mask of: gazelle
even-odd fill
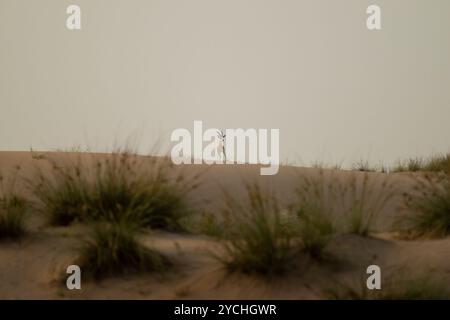
[[[217,148],[216,146],[217,153],[221,161],[222,159],[223,163],[226,163],[225,141],[226,135],[222,130],[221,130],[217,130],[217,135],[218,139]]]
[[[261,164],[260,171],[260,175],[273,175],[278,173],[279,167],[279,129],[256,129],[252,128],[244,129],[241,128],[233,129],[228,128],[224,131],[214,128],[203,130],[203,122],[199,120],[194,121],[193,136],[188,129],[182,128],[178,128],[173,131],[170,138],[171,141],[176,143],[170,151],[172,162],[177,165],[184,164],[203,164],[205,163],[209,165],[221,163],[232,164],[238,163],[239,164],[249,163],[254,164]]]

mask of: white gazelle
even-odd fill
[[[273,175],[277,173],[279,168],[279,129],[227,129],[224,132],[217,129],[207,129],[203,132],[203,125],[202,121],[194,121],[193,138],[190,131],[184,128],[179,128],[174,130],[171,135],[171,142],[179,142],[171,149],[171,158],[174,164],[236,164],[234,163],[242,164],[247,163],[267,165],[260,168],[261,175]]]

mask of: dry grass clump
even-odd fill
[[[138,272],[163,272],[170,264],[169,260],[157,251],[144,246],[138,241],[139,227],[131,224],[127,221],[113,223],[103,222],[93,225],[89,239],[85,240],[79,250],[80,259],[75,263],[80,266],[84,274],[97,280],[111,276],[117,276],[131,274]]]
[[[0,200],[0,240],[8,239],[13,240],[19,239],[26,234],[26,230],[25,225],[26,203],[23,199],[17,196],[1,197]]]
[[[230,227],[223,242],[224,255],[214,255],[230,271],[240,271],[246,273],[255,273],[265,275],[278,275],[284,272],[288,267],[295,255],[295,248],[293,236],[286,226],[287,221],[274,196],[264,194],[258,185],[255,184],[251,185],[247,185],[247,200],[244,204],[226,194],[226,208],[223,214],[231,220]]]
[[[421,158],[411,158],[406,161],[402,162],[399,162],[393,170],[395,172],[416,172],[422,170],[424,167],[424,160]]]
[[[414,237],[444,237],[450,235],[450,175],[442,173],[440,174],[426,174],[415,177],[416,183],[413,192],[404,195],[405,204],[409,214],[402,217],[398,224],[403,232],[409,236]]]
[[[142,245],[139,241],[140,233],[147,229],[161,229],[177,231],[182,229],[181,221],[191,213],[187,201],[187,194],[196,187],[197,175],[187,180],[182,173],[172,170],[172,164],[168,159],[162,158],[138,156],[125,150],[119,150],[107,155],[93,155],[89,158],[79,158],[75,161],[54,160],[47,158],[49,168],[39,167],[35,179],[28,181],[37,200],[37,209],[47,216],[51,225],[67,226],[74,222],[80,222],[89,226],[91,231],[87,240],[81,240],[83,244],[78,250],[79,258],[77,263],[87,275],[97,279],[110,276],[115,276],[138,272],[162,272],[170,265],[169,260],[158,252]]]
[[[450,153],[446,154],[443,154],[432,157],[427,161],[427,163],[425,167],[425,171],[438,172],[443,172],[449,174],[450,174]]]
[[[171,176],[171,163],[165,159],[139,157],[126,151],[118,151],[106,156],[93,158],[91,162],[66,162],[49,160],[51,165],[49,172],[38,171],[36,178],[31,182],[34,194],[39,201],[37,208],[48,216],[51,225],[68,225],[75,221],[85,222],[92,221],[118,221],[124,219],[124,215],[135,223],[149,227],[176,230],[180,228],[179,220],[190,212],[186,203],[186,196],[196,185],[196,176],[188,181],[183,175]]]
[[[335,234],[336,230],[332,220],[328,215],[324,213],[318,208],[308,204],[308,205],[298,208],[296,212],[297,214],[297,220],[295,224],[297,229],[296,235],[298,236],[301,242],[301,249],[315,258],[322,258],[324,249]]]
[[[442,172],[450,174],[450,153],[445,154],[440,154],[426,158],[419,158],[421,157],[411,158],[403,162],[399,162],[394,169],[395,172],[416,172],[420,171],[429,172]]]
[[[316,221],[322,221],[323,228],[331,230],[331,227],[326,227],[329,223],[323,221],[334,219],[333,223],[338,232],[356,234],[362,236],[367,236],[375,229],[377,222],[377,217],[381,211],[385,209],[391,201],[396,195],[394,185],[388,182],[385,177],[381,182],[371,178],[370,174],[366,173],[362,175],[349,172],[347,177],[340,179],[330,171],[327,175],[324,171],[320,171],[318,175],[310,177],[304,176],[300,176],[301,185],[298,191],[300,204],[306,210],[310,212],[309,216],[314,216]]]
[[[378,171],[370,165],[369,161],[365,160],[359,160],[353,164],[353,168],[355,171],[366,172],[373,172]]]
[[[25,219],[27,208],[27,202],[15,192],[15,188],[17,173],[20,168],[18,168],[14,175],[12,175],[11,179],[7,179],[0,174],[0,240],[18,240],[26,234]]]
[[[354,174],[341,181],[331,174],[327,175],[322,170],[318,176],[299,176],[300,182],[295,203],[288,205],[280,205],[276,197],[262,190],[257,184],[247,185],[247,201],[240,201],[225,193],[226,208],[223,212],[222,221],[226,222],[226,231],[221,236],[225,254],[218,258],[228,270],[268,275],[284,273],[303,253],[317,259],[323,258],[327,245],[337,233],[352,233],[367,237],[372,230],[377,216],[395,195],[392,186],[384,181],[375,186],[366,174],[360,178]]]

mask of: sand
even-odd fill
[[[386,274],[404,267],[427,270],[438,275],[443,282],[450,283],[450,239],[430,240],[400,240],[392,231],[392,222],[403,214],[401,196],[393,198],[389,205],[380,212],[377,219],[376,232],[369,237],[362,237],[354,235],[339,235],[325,249],[338,259],[328,262],[318,262],[306,257],[301,257],[292,272],[268,281],[255,276],[227,273],[210,253],[221,250],[216,240],[205,235],[180,234],[157,231],[144,235],[142,241],[151,245],[176,261],[175,271],[163,275],[139,274],[102,280],[101,282],[82,281],[82,290],[69,291],[57,280],[62,271],[75,257],[75,248],[87,229],[80,225],[65,227],[48,227],[38,213],[29,219],[29,234],[20,243],[0,242],[0,299],[62,299],[66,298],[89,299],[319,299],[327,298],[323,290],[337,281],[352,281],[364,275],[368,264],[378,264]],[[191,173],[201,172],[200,187],[189,196],[196,211],[218,214],[223,205],[221,194],[223,188],[239,199],[245,195],[242,181],[258,181],[263,187],[276,193],[284,203],[295,201],[299,175],[317,177],[323,174],[320,169],[283,166],[276,176],[259,176],[259,165],[219,165],[213,166],[194,165],[173,168]],[[59,159],[90,158],[91,154],[69,153],[45,153],[43,158],[29,152],[0,152],[0,169],[3,174],[12,173],[19,164],[21,178],[32,179],[35,167],[48,168],[47,158]],[[400,194],[413,190],[413,179],[407,174],[368,173],[376,193],[386,181],[395,185],[395,192]],[[363,178],[364,173],[332,170],[325,170],[325,174],[344,183],[354,177]],[[23,194],[31,196],[24,183],[17,186]],[[97,157],[107,157],[107,155],[93,155]]]

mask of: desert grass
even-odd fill
[[[26,202],[22,198],[15,196],[5,197],[0,198],[0,240],[6,240],[4,239],[15,240],[22,238],[26,233],[25,223],[26,207]]]
[[[49,173],[45,173],[39,168],[35,178],[29,182],[34,195],[38,200],[36,207],[38,211],[42,212],[48,218],[48,222],[53,226],[66,226],[75,221],[84,219],[83,215],[87,208],[87,200],[90,192],[88,183],[85,176],[82,173],[82,165],[78,162],[63,166],[49,159],[51,168]]]
[[[391,171],[389,166],[381,162],[377,165],[371,165],[369,161],[361,159],[355,162],[350,166],[344,166],[343,162],[332,164],[326,163],[322,161],[315,161],[311,163],[310,167],[317,169],[326,169],[344,171],[374,172],[387,173]]]
[[[216,257],[229,271],[239,271],[245,273],[252,273],[267,276],[279,275],[296,268],[292,266],[300,259],[307,256],[317,259],[322,259],[324,249],[335,234],[335,230],[332,219],[319,207],[320,203],[313,201],[299,201],[293,204],[281,204],[274,194],[264,190],[256,183],[250,184],[246,183],[246,201],[237,200],[225,192],[226,209],[222,213],[222,225],[226,231],[222,231],[221,237],[224,254]]]
[[[419,158],[421,157],[411,158],[403,162],[399,162],[394,168],[393,172],[416,172],[420,171],[429,172],[442,172],[450,174],[450,153],[445,154],[440,154],[432,156],[428,158]]]
[[[106,222],[95,223],[92,227],[91,233],[87,241],[85,239],[79,249],[79,259],[76,263],[87,277],[99,280],[107,277],[120,276],[137,273],[148,272],[154,272],[161,273],[165,271],[170,264],[169,260],[161,254],[155,250],[142,245],[138,239],[140,227],[132,224],[126,221],[112,223]]]
[[[401,162],[400,162],[394,167],[393,171],[396,172],[416,172],[424,169],[424,160],[421,158],[411,158],[405,161]]]
[[[336,233],[334,225],[331,218],[322,212],[318,208],[308,205],[307,206],[303,206],[297,209],[297,219],[295,224],[298,231],[294,233],[299,237],[301,244],[301,250],[316,258],[321,259],[323,256],[324,249]]]
[[[45,153],[39,152],[34,151],[33,148],[30,148],[31,159],[32,158],[34,160],[42,160],[46,158],[46,157]]]
[[[446,154],[443,154],[432,157],[427,161],[426,167],[425,167],[427,171],[438,172],[444,172],[448,174],[450,174],[450,153]]]
[[[327,245],[337,233],[350,233],[368,237],[375,227],[377,216],[396,195],[394,187],[384,179],[377,186],[367,173],[362,176],[351,173],[343,180],[329,171],[321,170],[318,175],[300,175],[296,201],[288,205],[284,204],[280,205],[279,201],[273,194],[263,190],[256,184],[246,184],[247,201],[237,200],[225,192],[226,209],[222,213],[222,221],[226,222],[226,231],[222,236],[223,254],[217,258],[228,270],[267,275],[281,274],[303,255],[307,255],[318,260],[324,258]]]
[[[361,188],[356,187],[357,182],[354,177],[350,183],[349,193],[352,200],[348,210],[349,224],[349,233],[356,234],[362,236],[368,236],[371,232],[374,225],[379,214],[390,202],[395,196],[394,187],[385,180],[381,184],[379,191],[376,191],[375,186],[371,182],[368,175],[366,173],[362,179]]]
[[[317,178],[312,178],[302,175],[299,176],[299,186],[297,189],[297,201],[291,207],[294,213],[294,219],[289,223],[293,228],[294,233],[300,238],[302,246],[302,250],[317,258],[321,258],[324,249],[336,232],[336,225],[332,213],[329,209],[325,197],[325,192],[324,188],[325,184],[324,171],[321,170]]]
[[[415,177],[416,183],[413,192],[404,195],[405,204],[408,214],[401,217],[397,224],[402,232],[411,237],[432,237],[436,238],[448,236],[450,233],[450,175],[442,173],[440,174],[430,174],[420,175]]]
[[[139,241],[141,233],[153,229],[162,229],[179,232],[183,227],[181,221],[191,214],[191,210],[187,202],[187,194],[195,188],[198,176],[185,177],[182,171],[172,170],[172,165],[166,158],[142,157],[125,150],[118,150],[111,154],[95,155],[88,159],[46,159],[48,167],[38,167],[36,176],[27,182],[36,198],[36,208],[47,216],[51,225],[66,226],[76,222],[84,223],[91,229],[88,239],[82,239],[78,252],[79,258],[76,262],[87,276],[96,279],[113,276],[118,276],[140,272],[163,272],[170,264],[169,260],[155,250],[142,245]]]
[[[380,212],[386,208],[397,194],[396,189],[394,184],[388,182],[387,178],[383,177],[381,182],[376,183],[371,177],[369,173],[357,174],[349,172],[345,180],[340,179],[332,172],[327,173],[322,170],[318,175],[309,177],[304,175],[299,176],[300,184],[298,191],[299,206],[310,212],[309,216],[313,217],[320,224],[323,231],[321,234],[331,233],[333,229],[337,232],[354,234],[362,236],[369,236],[372,231],[376,228],[377,218]]]
[[[76,144],[68,148],[58,148],[54,151],[56,152],[63,153],[87,153],[91,152],[90,148],[86,146],[87,147],[84,147],[79,144]]]
[[[257,184],[246,184],[247,200],[242,203],[225,192],[226,208],[222,214],[232,221],[225,238],[222,242],[223,254],[214,255],[230,272],[239,271],[244,273],[270,276],[284,274],[295,257],[295,248],[293,234],[288,229],[286,224],[287,220],[283,217],[283,212],[274,196],[263,192]]]
[[[374,172],[377,170],[371,166],[368,160],[359,160],[353,164],[353,170],[363,172]]]
[[[20,169],[19,166],[14,174],[7,178],[0,174],[0,240],[18,240],[26,234],[25,219],[27,208],[27,203],[25,199],[15,192],[15,186],[18,172]]]
[[[83,163],[79,160],[66,163],[49,160],[50,166],[50,173],[39,169],[36,176],[30,184],[35,195],[38,200],[37,208],[48,216],[51,225],[68,225],[75,221],[83,222],[94,221],[122,221],[125,215],[134,222],[147,227],[174,230],[180,229],[179,220],[190,212],[186,201],[188,193],[196,187],[197,177],[184,178],[183,174],[171,175],[172,164],[166,159],[154,158],[143,158],[127,151],[117,151],[105,157],[98,157],[87,163]]]
[[[326,286],[323,292],[327,299],[338,300],[431,300],[442,300],[450,298],[450,292],[447,286],[445,286],[444,282],[440,281],[429,272],[425,272],[419,273],[402,268],[394,274],[391,274],[387,279],[381,278],[381,289],[377,289],[369,290],[366,285],[366,278],[361,276],[361,279],[351,281],[351,283],[335,282],[331,285]]]
[[[309,165],[313,168],[318,169],[324,169],[339,170],[343,170],[344,167],[342,162],[334,163],[335,164],[329,163],[327,163],[323,161],[314,161]]]

